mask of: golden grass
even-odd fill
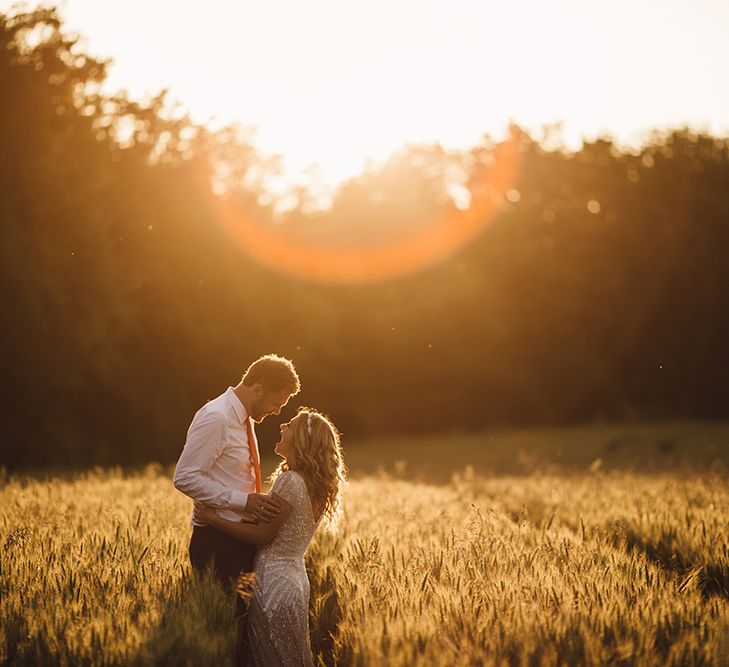
[[[311,625],[314,650],[323,662],[352,665],[603,665],[722,665],[729,655],[729,485],[720,476],[622,473],[545,474],[488,478],[465,471],[445,485],[416,484],[383,475],[355,479],[347,489],[345,521],[340,535],[318,534],[306,557],[312,586]],[[233,648],[233,603],[210,580],[190,577],[187,555],[189,501],[172,488],[169,471],[153,467],[129,475],[117,470],[99,470],[68,479],[10,478],[0,492],[0,661],[10,665],[227,664]]]

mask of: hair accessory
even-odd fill
[[[312,432],[312,419],[313,413],[309,412],[307,418],[307,431],[310,436]]]

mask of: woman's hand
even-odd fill
[[[261,521],[268,522],[275,520],[281,512],[282,506],[280,500],[275,498],[271,495],[255,493],[250,493],[244,510],[248,513],[257,516]]]

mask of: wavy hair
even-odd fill
[[[347,472],[343,459],[341,445],[341,437],[339,431],[327,416],[311,408],[300,407],[296,416],[290,423],[290,428],[294,429],[292,441],[293,456],[291,463],[287,460],[282,461],[270,477],[272,483],[282,471],[294,470],[302,476],[307,486],[315,518],[322,517],[326,526],[332,531],[336,530],[341,514],[341,501],[343,489],[346,483]]]

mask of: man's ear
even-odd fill
[[[260,398],[264,393],[264,389],[262,384],[261,383],[257,383],[252,386],[253,393],[256,398]]]

